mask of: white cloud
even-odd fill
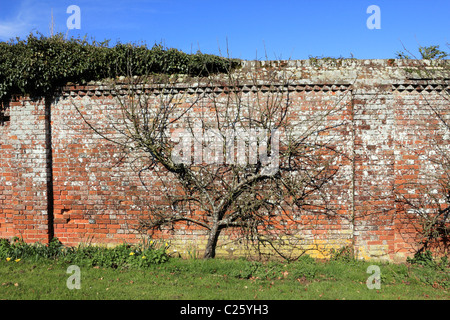
[[[25,29],[26,31],[26,26],[17,22],[11,22],[3,23],[5,22],[0,22],[0,40],[8,40],[17,36],[22,36],[24,32]]]
[[[46,1],[23,0],[12,13],[10,16],[0,17],[0,40],[6,41],[12,38],[19,37],[23,38],[24,37],[34,30],[39,30],[38,27],[45,21],[49,20],[48,14],[44,14],[48,11],[48,6],[42,4]]]
[[[51,13],[53,9],[54,23],[54,32],[68,32],[66,23],[69,15],[66,10],[69,5],[76,4],[81,8],[82,32],[93,32],[96,30],[114,32],[111,30],[116,30],[134,32],[140,29],[144,20],[135,18],[143,16],[148,19],[158,11],[153,4],[157,4],[162,5],[166,0],[133,0],[129,1],[109,0],[80,0],[74,1],[68,0],[64,1],[58,0],[0,0],[0,41],[7,41],[12,38],[19,37],[23,39],[31,32],[38,31],[47,36],[50,34]]]

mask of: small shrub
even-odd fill
[[[428,250],[424,251],[426,252],[417,252],[414,256],[413,258],[408,257],[407,260],[408,263],[413,264],[430,267],[435,267],[436,263],[432,255],[432,252]]]
[[[337,249],[332,249],[331,252],[331,258],[330,260],[346,262],[350,262],[355,260],[355,257],[354,252],[352,247],[348,246],[345,246],[341,248],[336,250]]]
[[[413,258],[408,257],[407,262],[413,265],[419,265],[424,267],[428,267],[437,270],[444,271],[450,267],[448,259],[448,257],[444,256],[442,257],[438,260],[434,258],[431,251],[429,250],[424,251],[426,252],[417,252],[414,256]]]

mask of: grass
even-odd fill
[[[450,300],[450,278],[448,265],[439,268],[417,264],[397,264],[379,263],[350,260],[334,260],[322,262],[306,257],[293,263],[277,262],[257,262],[240,259],[234,260],[219,259],[203,260],[172,258],[162,264],[152,264],[142,268],[135,266],[116,268],[87,265],[80,266],[81,276],[81,288],[69,290],[66,284],[71,275],[66,272],[70,264],[62,260],[45,260],[28,261],[24,258],[19,261],[1,259],[0,264],[0,299],[17,300],[181,300],[334,300]],[[381,273],[381,288],[369,290],[365,282],[369,276],[366,269],[373,264],[379,265]]]

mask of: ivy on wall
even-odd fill
[[[239,66],[241,61],[202,53],[188,54],[173,48],[166,48],[160,45],[155,45],[150,49],[144,45],[125,44],[119,43],[113,47],[109,46],[108,41],[100,42],[77,38],[65,39],[62,33],[48,38],[38,33],[31,34],[25,39],[17,39],[6,42],[0,42],[0,99],[4,100],[9,98],[12,93],[27,94],[33,97],[39,97],[51,95],[59,88],[70,82],[81,83],[120,76],[157,74],[186,74],[192,76],[202,76],[213,73],[222,73]]]

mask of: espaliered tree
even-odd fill
[[[239,61],[201,53],[187,54],[176,49],[166,48],[160,45],[156,45],[149,50],[146,45],[124,44],[120,43],[114,46],[110,46],[108,41],[100,42],[77,38],[66,39],[61,33],[47,38],[39,33],[31,34],[24,40],[17,38],[7,42],[0,42],[0,125],[3,120],[2,115],[13,95],[27,95],[34,99],[43,99],[45,108],[45,128],[47,187],[47,197],[48,237],[50,242],[53,238],[53,204],[51,132],[51,107],[54,100],[64,86],[70,82],[80,84],[96,80],[113,79],[133,73],[134,75],[163,74],[183,74],[199,76],[212,73],[223,72],[229,67],[233,68],[239,66]]]
[[[279,70],[268,67],[263,77],[254,72],[245,84],[231,69],[224,75],[189,78],[183,76],[129,77],[128,82],[115,85],[111,88],[118,92],[116,116],[108,109],[109,124],[99,124],[85,118],[86,111],[74,105],[91,129],[104,138],[118,145],[127,157],[139,159],[141,164],[136,171],[138,175],[144,177],[144,172],[149,171],[158,179],[158,191],[164,193],[161,200],[146,203],[137,229],[147,234],[160,229],[175,227],[179,224],[195,225],[206,232],[207,241],[204,251],[204,258],[214,258],[219,237],[225,229],[235,231],[236,236],[261,252],[268,247],[287,259],[295,259],[306,251],[302,249],[302,236],[298,227],[302,214],[331,214],[332,210],[324,193],[325,187],[333,180],[339,168],[335,161],[339,154],[331,143],[323,139],[324,134],[339,126],[341,122],[331,125],[326,119],[343,108],[342,100],[337,101],[324,112],[314,112],[304,122],[294,117],[288,86],[291,79],[286,75],[280,76]],[[149,199],[153,195],[152,182],[143,178],[142,183],[149,186]]]
[[[113,141],[131,156],[145,158],[145,162],[138,175],[147,170],[160,174],[163,196],[162,202],[147,204],[148,216],[141,217],[139,228],[147,232],[179,223],[195,224],[207,231],[207,241],[204,258],[214,258],[219,237],[225,229],[237,230],[240,237],[259,248],[267,245],[286,258],[292,258],[296,244],[300,247],[303,240],[294,226],[303,212],[331,213],[323,187],[331,182],[338,169],[334,161],[338,154],[331,145],[322,139],[322,135],[335,127],[325,124],[325,119],[344,106],[339,101],[325,112],[314,114],[302,123],[293,120],[288,77],[279,77],[279,71],[269,68],[263,78],[255,74],[249,81],[250,95],[232,72],[241,65],[238,60],[199,53],[191,55],[157,45],[150,49],[143,45],[121,44],[112,47],[106,42],[90,42],[85,39],[65,39],[61,34],[50,37],[30,34],[27,39],[0,43],[0,99],[5,102],[14,94],[29,95],[36,98],[45,98],[46,112],[50,117],[52,100],[68,82],[79,84],[94,80],[111,79],[113,89],[128,90],[128,95],[118,96],[117,105],[122,117],[111,126],[117,131],[112,135],[88,122],[91,128],[108,140]],[[128,76],[124,82],[117,87],[115,82],[119,76]],[[191,148],[190,141],[194,145],[193,154],[189,159]],[[181,133],[176,139],[171,135],[175,132]],[[214,94],[220,89],[224,94]]]

